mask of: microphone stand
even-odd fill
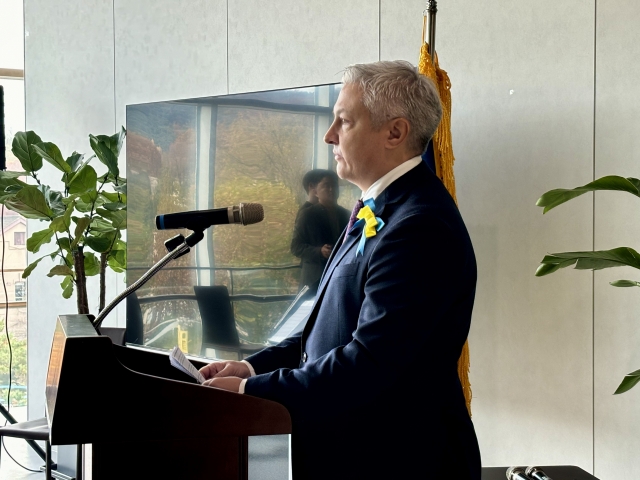
[[[171,261],[189,252],[191,248],[204,238],[203,231],[195,231],[186,238],[180,234],[166,241],[165,246],[170,251],[135,282],[118,295],[102,310],[92,323],[97,332],[100,334],[99,327],[105,318],[119,303],[146,283]]]

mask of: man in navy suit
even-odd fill
[[[342,89],[334,109],[335,118],[324,139],[333,146],[338,175],[361,188],[364,208],[355,208],[362,220],[348,225],[333,250],[319,285],[316,301],[303,332],[240,362],[214,362],[201,370],[212,386],[277,401],[289,409],[293,421],[292,454],[294,479],[398,479],[411,478],[480,480],[479,446],[466,407],[456,365],[469,330],[476,285],[476,264],[471,242],[457,207],[443,185],[420,158],[436,129],[442,113],[436,87],[406,61],[353,65],[345,70]]]

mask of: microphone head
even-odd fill
[[[530,466],[526,468],[525,474],[533,478],[533,475],[535,475],[535,478],[546,479],[552,480],[551,478],[547,476],[545,472],[540,468],[536,466]]]
[[[509,480],[516,480],[520,479],[527,478],[525,472],[525,468],[520,466],[513,466],[509,468],[508,468],[506,472],[506,478]]]
[[[264,218],[264,210],[262,205],[257,203],[240,203],[240,223],[243,225],[248,225],[257,223],[261,222]]]

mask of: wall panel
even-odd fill
[[[624,375],[640,368],[640,333],[639,326],[640,296],[637,288],[614,288],[608,283],[618,279],[640,280],[639,272],[629,267],[596,272],[594,306],[595,326],[595,473],[600,478],[635,478],[640,476],[640,465],[636,459],[640,443],[639,387],[619,396],[612,396]],[[636,26],[640,23],[640,4],[616,0],[599,0],[597,26],[595,177],[610,175],[640,178],[640,87],[638,83],[640,71],[636,56],[640,51],[640,34]],[[637,198],[626,193],[600,192],[595,195],[595,249],[608,249],[625,245],[640,250],[640,204]]]
[[[89,2],[77,0],[66,1],[64,7],[46,0],[25,0],[25,70],[26,128],[37,132],[44,140],[56,143],[64,155],[70,155],[73,151],[90,152],[88,134],[111,134],[114,128],[112,0],[93,0]],[[75,300],[62,300],[59,277],[47,278],[48,269],[44,259],[28,280],[28,360],[29,418],[40,418],[44,412],[44,394],[45,378],[56,315],[76,312]],[[46,163],[39,175],[44,182],[60,188],[60,173]],[[44,228],[42,222],[31,220],[27,223],[29,234]],[[90,291],[90,309],[97,307],[97,288],[94,284]],[[115,279],[108,284],[107,297],[114,296]],[[29,263],[48,250],[35,254],[29,254]]]
[[[141,0],[134,2],[114,0],[115,56],[115,86],[116,118],[119,125],[125,125],[126,105],[139,103],[197,97],[219,95],[227,92],[227,0],[201,0],[186,2]]]
[[[229,3],[229,92],[232,93],[339,82],[342,69],[349,64],[374,61],[379,59],[378,4],[377,0],[357,0],[346,2],[338,0],[329,0],[322,2],[304,2],[293,0],[282,0],[266,3],[255,0]]]
[[[545,190],[589,182],[592,173],[594,4],[577,1],[546,1],[532,3],[472,2],[457,0],[439,3],[436,44],[440,62],[451,78],[453,103],[453,136],[459,204],[475,247],[480,272],[470,338],[474,420],[485,465],[574,463],[589,471],[592,467],[592,340],[591,275],[562,271],[544,279],[533,276],[539,262],[547,252],[592,248],[592,202],[586,197],[543,216],[535,201]],[[381,57],[418,61],[424,2],[382,0],[381,23]]]

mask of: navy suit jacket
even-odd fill
[[[294,479],[389,478],[443,478],[454,471],[460,479],[480,479],[480,456],[474,429],[467,411],[457,372],[457,362],[469,330],[476,285],[476,264],[471,242],[456,205],[442,184],[423,162],[391,184],[376,200],[375,212],[386,224],[375,236],[367,239],[362,256],[356,253],[362,230],[357,227],[348,232],[344,244],[341,236],[323,274],[313,308],[303,332],[248,358],[257,375],[246,381],[245,393],[279,402],[289,409],[293,421],[292,452]]]

